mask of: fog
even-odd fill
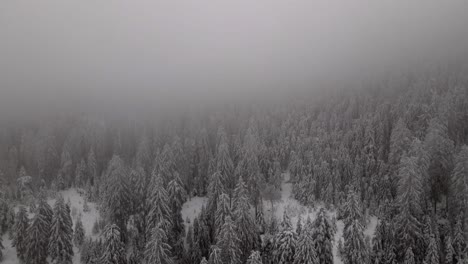
[[[403,67],[463,56],[468,48],[468,2],[431,0],[403,1],[339,0],[325,1],[303,0],[254,0],[145,1],[141,0],[125,1],[1,0],[0,8],[0,112],[26,114],[46,110],[75,109],[84,110],[104,108],[110,111],[159,105],[164,106],[204,105],[210,103],[284,97],[303,90],[319,91],[333,83],[343,83]]]

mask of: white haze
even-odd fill
[[[71,108],[84,110],[102,107],[115,110],[152,106],[197,105],[254,98],[280,97],[298,91],[323,89],[322,84],[369,76],[416,63],[455,57],[464,55],[468,46],[468,1],[419,0],[415,1],[335,0],[330,1],[300,0],[209,0],[165,1],[79,0],[1,0],[0,5],[0,112],[5,113],[33,113],[37,111]]]

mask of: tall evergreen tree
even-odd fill
[[[439,253],[434,235],[432,235],[430,239],[428,247],[426,251],[426,255],[424,260],[424,264],[439,264]]]
[[[275,263],[282,264],[292,263],[294,260],[295,252],[296,250],[297,236],[295,232],[291,226],[286,225],[275,237],[274,247],[273,256],[274,254]]]
[[[108,264],[126,264],[125,247],[121,240],[121,236],[120,231],[118,226],[114,224],[110,224],[106,226],[102,235],[104,239],[104,247],[103,251],[102,256],[99,260],[99,263]]]
[[[215,213],[215,231],[217,235],[218,235],[221,229],[224,224],[225,219],[227,216],[231,216],[231,211],[230,200],[229,196],[225,193],[223,193],[218,197],[218,202],[217,209]]]
[[[221,249],[218,246],[214,245],[216,246],[212,246],[210,255],[209,260],[209,264],[224,264],[222,257],[222,253]]]
[[[247,264],[262,264],[262,259],[259,251],[252,251],[247,261]]]
[[[152,179],[150,189],[150,193],[148,197],[148,214],[146,219],[147,225],[147,230],[152,230],[155,226],[161,225],[162,230],[170,230],[172,227],[172,213],[171,209],[169,205],[169,198],[163,184],[163,180],[160,175],[153,171]]]
[[[217,237],[217,245],[221,250],[221,258],[223,263],[230,264],[237,264],[241,263],[240,260],[242,253],[240,247],[240,240],[237,233],[237,228],[232,220],[230,216],[227,216],[223,225]]]
[[[365,240],[362,226],[358,219],[354,219],[349,225],[345,231],[344,236],[344,253],[345,251],[344,262],[346,264],[360,264],[369,263],[370,259],[370,256]]]
[[[453,264],[454,262],[454,249],[452,245],[452,240],[450,236],[447,236],[445,240],[445,259],[444,264]]]
[[[25,261],[28,264],[44,264],[48,262],[46,260],[47,256],[47,243],[48,239],[47,235],[49,232],[49,224],[45,218],[45,216],[37,212],[33,219],[31,224],[27,230],[27,236],[26,245],[27,245]],[[66,263],[71,263],[71,258],[69,262],[63,262]]]
[[[51,226],[50,241],[48,247],[49,257],[50,255],[51,259],[57,263],[71,263],[73,255],[74,255],[72,242],[73,238],[73,225],[69,210],[62,196],[58,196],[54,205],[53,212],[52,222]]]
[[[73,241],[76,247],[81,247],[84,241],[85,236],[85,232],[81,218],[81,214],[77,219],[76,224],[75,222],[75,227]]]
[[[28,234],[27,230],[29,225],[29,220],[27,214],[26,208],[24,206],[20,206],[18,213],[16,215],[14,227],[14,234],[12,244],[16,249],[16,253],[18,258],[22,261],[26,261],[27,241]]]
[[[316,253],[319,258],[319,264],[333,264],[333,248],[332,244],[334,239],[334,234],[332,224],[324,209],[321,208],[317,216],[317,217],[313,223],[314,232],[313,233],[313,240],[315,244]]]
[[[306,225],[305,225],[298,238],[297,245],[295,252],[294,260],[293,264],[319,264],[319,260],[316,253],[313,241],[313,227],[309,217]]]
[[[166,243],[167,239],[166,235],[164,231],[160,226],[157,226],[152,229],[151,237],[146,246],[144,255],[145,263],[150,264],[172,264],[173,262],[171,255],[171,247]]]
[[[242,178],[240,178],[236,188],[235,192],[238,196],[235,202],[235,208],[234,215],[236,228],[238,237],[240,241],[241,257],[241,261],[243,264],[249,256],[249,252],[254,249],[258,248],[257,242],[259,240],[256,227],[255,225],[255,221],[252,214],[248,196],[247,195],[247,189],[242,180]]]
[[[406,250],[404,260],[404,262],[402,263],[407,264],[414,264],[416,263],[415,260],[413,252],[411,247],[410,247]]]

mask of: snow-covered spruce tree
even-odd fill
[[[296,227],[296,233],[299,237],[301,234],[303,229],[302,224],[302,222],[301,215],[299,215],[297,220]]]
[[[91,147],[88,154],[87,159],[87,163],[86,161],[87,167],[87,171],[88,179],[90,179],[95,186],[98,174],[97,169],[97,163],[95,153],[92,147]]]
[[[313,223],[313,240],[315,245],[316,253],[319,258],[319,264],[333,264],[333,248],[332,243],[334,239],[334,236],[332,224],[325,211],[325,209],[321,208],[316,218]]]
[[[201,254],[201,256],[208,257],[211,243],[210,245],[210,231],[207,222],[207,217],[206,212],[207,212],[204,206],[203,205],[199,217],[196,224],[194,220],[194,243],[196,243],[197,244]]]
[[[24,261],[26,260],[27,240],[28,233],[27,231],[29,224],[29,220],[27,214],[26,208],[24,206],[20,206],[18,213],[16,215],[15,219],[13,239],[12,244],[16,249],[16,253],[19,260]]]
[[[444,264],[453,264],[455,255],[454,254],[454,249],[452,245],[452,240],[449,234],[445,239],[445,243],[444,250],[445,255]]]
[[[221,126],[218,130],[218,134],[219,142],[217,146],[217,150],[215,158],[215,170],[221,173],[223,180],[222,178],[223,183],[229,190],[234,188],[235,184],[235,179],[233,176],[234,170],[234,166],[232,160],[230,156],[228,142],[226,134],[223,128]]]
[[[384,263],[386,258],[387,252],[390,248],[394,247],[394,229],[393,224],[384,217],[384,218],[379,221],[376,227],[373,239],[372,240],[372,250],[371,263]]]
[[[80,163],[78,164],[77,165],[75,169],[75,186],[78,187],[84,187],[87,179],[87,175],[86,172],[87,168],[84,159],[81,159]]]
[[[252,251],[247,261],[247,264],[262,264],[262,259],[259,251]]]
[[[183,247],[184,224],[181,213],[182,206],[186,199],[187,195],[177,172],[174,172],[174,178],[169,182],[168,187],[168,192],[171,211],[171,215],[172,229],[170,233],[168,233],[169,244],[171,244],[173,248],[172,249],[175,254],[173,255],[182,259]]]
[[[73,255],[73,246],[72,242],[73,238],[73,225],[69,210],[67,205],[66,205],[62,196],[58,196],[54,205],[49,244],[48,249],[49,255],[52,261],[56,263],[71,263]]]
[[[398,202],[401,209],[396,221],[397,239],[397,250],[400,254],[398,257],[401,261],[404,257],[404,253],[407,248],[412,247],[416,260],[422,259],[424,250],[422,244],[422,225],[418,219],[421,214],[421,209],[420,202],[422,190],[422,182],[421,175],[418,171],[417,166],[417,158],[406,156],[401,159],[399,174]]]
[[[50,230],[50,222],[48,222],[47,216],[43,214],[43,212],[37,211],[32,221],[31,225],[27,228],[26,249],[26,255],[25,262],[28,264],[45,264],[47,256],[47,247],[48,237]]]
[[[147,224],[146,230],[151,230],[155,227],[159,225],[164,230],[170,230],[172,227],[172,213],[171,209],[169,205],[169,198],[167,193],[163,185],[163,180],[160,174],[156,174],[154,170],[153,172],[151,182],[149,189],[150,194],[149,194],[147,203],[148,207],[148,212],[146,220]]]
[[[391,132],[390,143],[390,150],[388,158],[388,163],[390,167],[390,185],[392,193],[396,193],[398,186],[398,169],[400,162],[400,160],[408,150],[411,142],[411,132],[407,127],[403,119],[400,118],[396,123],[394,127]]]
[[[426,255],[424,260],[424,264],[436,264],[440,263],[439,260],[439,253],[436,241],[434,235],[432,235],[429,241],[429,244],[426,250]]]
[[[294,259],[295,253],[296,248],[297,236],[295,232],[290,225],[286,224],[274,238],[274,248],[273,252],[275,263],[282,264],[292,263]]]
[[[242,253],[240,247],[240,240],[237,233],[237,228],[232,220],[230,216],[227,216],[223,225],[217,237],[216,242],[217,240],[217,245],[221,250],[221,256],[223,263],[230,264],[239,264],[241,259],[241,255]]]
[[[209,258],[209,264],[223,264],[226,262],[223,262],[222,257],[222,252],[220,248],[217,246],[215,245],[211,247],[211,250]]]
[[[100,258],[98,263],[109,264],[126,264],[125,247],[121,240],[121,236],[120,231],[118,226],[114,224],[108,224],[104,229],[102,236],[104,239],[104,247],[101,258]]]
[[[305,225],[298,238],[297,244],[295,252],[293,264],[319,264],[319,260],[316,253],[315,247],[313,241],[313,227],[309,217],[306,225]]]
[[[204,256],[200,262],[200,264],[208,264],[208,262],[206,258]]]
[[[415,264],[415,260],[412,248],[410,247],[406,250],[405,254],[403,264]]]
[[[462,226],[462,219],[463,221],[462,215],[460,215],[457,220],[453,231],[453,238],[452,243],[454,250],[456,260],[460,262],[463,257],[463,252],[467,245],[463,231]]]
[[[77,219],[76,224],[75,222],[75,227],[73,241],[76,247],[80,248],[82,245],[84,241],[85,236],[85,232],[81,218],[81,214],[80,214]]]
[[[147,242],[144,254],[144,263],[151,264],[172,264],[173,262],[171,255],[171,249],[170,245],[165,242],[168,240],[164,231],[161,226],[157,226],[152,229],[151,234],[151,239]]]
[[[218,235],[221,229],[224,224],[224,221],[227,216],[231,216],[231,211],[230,200],[229,196],[225,193],[222,193],[218,198],[218,203],[215,214],[215,229],[216,235]]]
[[[239,196],[236,197],[234,214],[236,230],[237,230],[237,235],[240,241],[240,249],[242,253],[240,257],[242,264],[249,257],[250,251],[259,247],[258,242],[259,240],[257,230],[254,219],[252,214],[248,196],[247,195],[247,189],[241,177],[236,187],[235,193]]]
[[[123,162],[119,156],[114,155],[109,163],[105,177],[104,196],[102,200],[102,207],[105,215],[109,222],[117,224],[123,239],[125,236],[124,231],[131,212],[131,192],[129,188],[129,182],[127,170]]]
[[[145,174],[150,172],[150,167],[152,162],[151,157],[150,141],[148,137],[146,132],[144,132],[140,138],[138,144],[136,152],[136,166],[139,167],[143,168],[145,172]]]
[[[363,217],[362,208],[357,194],[350,188],[348,192],[347,198],[342,208],[341,216],[345,225],[344,224],[344,229],[346,229],[350,225],[356,220],[363,222]]]
[[[368,249],[365,240],[363,231],[363,227],[358,219],[354,219],[352,223],[350,223],[344,233],[344,251],[345,255],[343,259],[345,264],[360,264],[369,263],[370,259]]]
[[[222,176],[220,172],[214,172],[211,177],[209,182],[208,191],[208,199],[207,206],[206,210],[207,222],[210,232],[210,241],[214,241],[217,232],[216,230],[215,217],[219,198],[222,193],[225,193],[225,189],[222,180]]]
[[[450,190],[451,204],[449,208],[450,216],[454,217],[460,213],[464,213],[465,216],[468,215],[468,151],[468,146],[464,145],[456,156],[455,161],[455,167],[451,173],[450,186]]]

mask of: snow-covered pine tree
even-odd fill
[[[319,264],[319,260],[316,253],[313,241],[313,227],[309,217],[307,222],[300,234],[298,238],[297,245],[295,252],[293,264]]]
[[[222,193],[218,198],[218,203],[215,214],[215,229],[216,235],[218,235],[221,229],[224,224],[224,221],[227,216],[231,216],[231,211],[230,200],[229,196],[225,193]]]
[[[200,264],[208,264],[208,262],[206,258],[204,256],[200,262]]]
[[[275,263],[281,264],[285,264],[292,263],[294,260],[295,252],[296,248],[297,236],[291,225],[285,224],[282,229],[275,237],[274,248],[273,252]],[[286,217],[283,218],[286,219]]]
[[[72,242],[73,238],[73,225],[69,210],[62,196],[58,196],[54,205],[53,212],[49,245],[48,246],[48,250],[51,260],[57,263],[71,263],[74,252],[73,251],[73,246]]]
[[[89,179],[93,182],[94,186],[96,183],[98,174],[97,169],[97,163],[95,154],[93,148],[90,148],[87,158],[87,169],[88,179]]]
[[[209,264],[223,264],[226,262],[223,262],[222,257],[222,252],[220,248],[218,246],[214,245],[211,248],[211,250],[209,258]]]
[[[385,263],[386,251],[392,246],[394,246],[394,229],[392,225],[385,217],[379,221],[376,227],[373,239],[372,240],[372,254],[371,258],[373,263]]]
[[[396,219],[397,241],[397,252],[400,253],[399,258],[401,261],[404,257],[404,253],[407,248],[411,247],[417,260],[423,258],[423,248],[421,248],[422,230],[422,225],[418,219],[421,214],[421,209],[420,202],[422,190],[422,182],[421,175],[418,171],[417,164],[417,157],[406,156],[401,159],[399,174],[398,201],[400,208],[400,212]]]
[[[449,234],[445,239],[445,257],[444,264],[453,264],[455,255],[454,254],[454,249],[452,245],[452,240]]]
[[[354,264],[369,263],[370,259],[370,255],[366,244],[363,231],[363,227],[358,219],[354,219],[348,226],[344,233],[344,249],[345,255],[343,259],[345,264]]]
[[[82,245],[84,241],[85,236],[85,232],[81,218],[81,214],[80,214],[77,219],[76,223],[75,224],[74,234],[73,241],[76,247],[80,248]]]
[[[104,229],[102,236],[104,239],[104,247],[101,258],[98,259],[98,263],[109,264],[126,264],[125,247],[121,240],[121,236],[119,228],[116,224],[108,224]]]
[[[344,229],[345,229],[356,220],[363,222],[363,214],[361,205],[358,196],[351,187],[348,192],[347,198],[342,208],[341,216],[345,225]]]
[[[78,163],[75,169],[75,186],[78,187],[84,187],[85,184],[87,179],[86,171],[87,169],[84,159],[81,159],[80,163]]]
[[[326,213],[325,209],[321,208],[316,218],[313,223],[313,240],[315,244],[316,253],[319,258],[319,264],[333,264],[333,248],[332,244],[334,239],[334,236],[332,224]]]
[[[244,263],[249,256],[251,250],[255,249],[259,246],[257,243],[259,240],[257,230],[254,219],[252,214],[248,196],[247,195],[247,189],[244,183],[241,178],[240,178],[235,190],[236,195],[234,215],[236,229],[237,231],[237,235],[240,241],[240,249],[242,253],[240,257],[241,262]]]
[[[451,174],[450,185],[449,187],[450,189],[451,204],[449,208],[450,216],[454,217],[460,213],[464,213],[465,216],[468,215],[468,151],[468,146],[464,145],[456,156],[455,161],[455,166]]]
[[[222,262],[228,264],[237,264],[241,263],[240,261],[242,253],[240,247],[240,240],[237,233],[237,228],[232,220],[230,216],[226,216],[225,221],[216,239],[217,243],[216,245],[221,249],[221,254]]]
[[[12,244],[16,249],[16,253],[18,258],[22,261],[26,261],[27,241],[28,234],[27,230],[29,225],[29,220],[27,214],[26,208],[24,206],[20,206],[15,218],[14,229],[13,239]]]
[[[436,241],[434,235],[432,235],[429,241],[429,244],[426,250],[426,255],[424,260],[424,264],[439,264],[439,253]]]
[[[415,260],[412,248],[410,247],[406,250],[405,254],[403,264],[415,264]]]
[[[464,250],[467,246],[467,245],[464,234],[463,235],[462,221],[463,219],[461,214],[457,219],[453,232],[453,238],[452,243],[456,260],[459,261],[463,258]]]
[[[156,171],[153,171],[151,183],[149,190],[150,192],[148,199],[147,205],[149,206],[148,210],[147,219],[147,230],[151,230],[155,227],[159,225],[164,230],[170,230],[172,226],[172,212],[169,205],[169,198],[163,184],[163,180],[160,174],[156,174]]]
[[[47,256],[47,243],[48,239],[47,235],[49,232],[49,227],[44,215],[37,213],[34,217],[31,224],[27,230],[27,236],[26,245],[27,245],[25,261],[26,264],[44,264],[48,262],[46,260]]]
[[[183,243],[184,225],[181,213],[182,206],[186,199],[187,195],[177,172],[174,172],[174,177],[168,184],[168,192],[171,211],[171,215],[172,229],[170,233],[168,233],[169,244],[173,245],[173,252],[180,258],[182,258],[183,247]]]
[[[3,254],[2,250],[4,250],[4,247],[2,243],[3,242],[2,237],[0,234],[0,263],[3,259]]]
[[[259,251],[252,251],[247,261],[247,264],[262,264],[262,259]]]
[[[171,255],[171,246],[166,242],[168,239],[164,231],[161,226],[157,226],[152,229],[151,234],[151,239],[147,242],[144,254],[145,263],[152,264],[172,264],[173,262]]]
[[[129,181],[126,168],[123,162],[119,156],[114,155],[111,160],[106,171],[104,191],[104,196],[102,200],[102,207],[105,215],[111,223],[115,223],[119,228],[120,232],[124,232],[127,222],[131,212],[131,192],[129,188]],[[122,236],[126,235],[121,233]]]
[[[233,189],[235,185],[235,180],[233,176],[234,166],[232,160],[230,156],[228,142],[226,134],[221,126],[218,130],[218,134],[219,142],[217,146],[217,152],[215,158],[215,170],[219,172],[223,176],[222,181],[224,185],[229,189]]]

